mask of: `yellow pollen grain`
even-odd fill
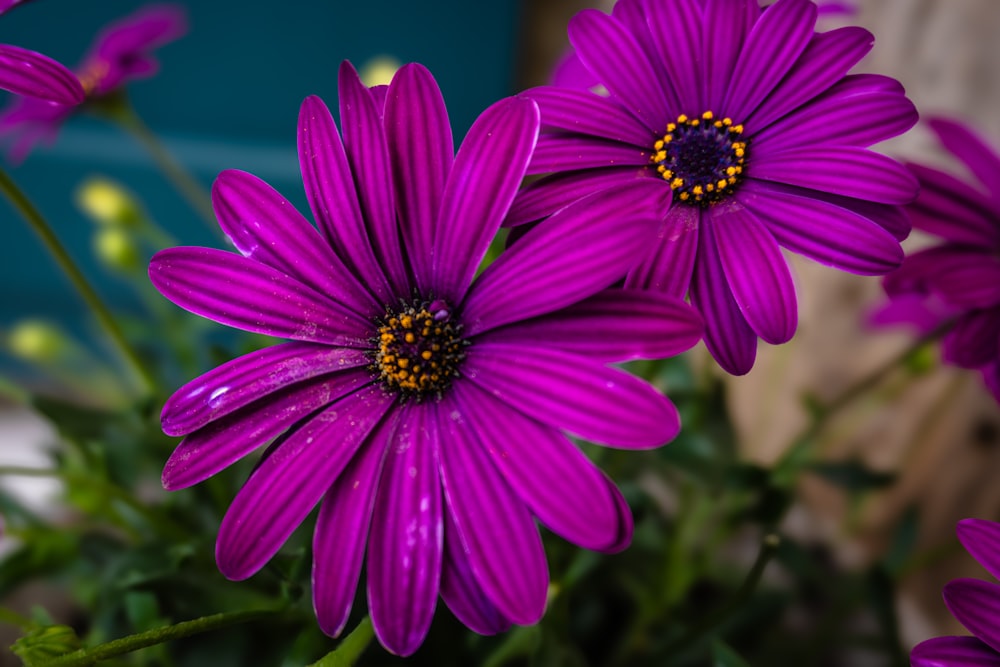
[[[413,343],[416,339],[413,333],[411,332],[407,332],[404,337],[405,341],[408,343]]]
[[[662,139],[657,141],[654,144],[654,149],[657,151],[662,151],[664,147],[665,143]]]
[[[705,193],[701,185],[695,185],[692,190],[693,194],[697,196],[700,196]]]
[[[707,120],[711,120],[714,116],[713,112],[709,110],[710,111],[705,111],[702,115],[702,119]]]
[[[433,355],[431,351],[429,350],[425,350],[421,353],[421,357],[425,360],[429,360],[431,359]]]
[[[720,179],[717,183],[716,185],[720,190],[725,188],[727,184],[727,181],[723,179]]]
[[[682,114],[678,116],[677,122],[682,124],[688,122],[688,117],[684,114]],[[668,129],[670,129],[669,127],[668,125]]]
[[[397,365],[401,368],[407,368],[409,365],[410,361],[408,358],[402,357],[404,358],[400,358],[397,362]]]
[[[686,192],[682,192],[679,196],[679,198],[683,201],[687,201],[689,198],[689,194]]]
[[[677,177],[672,180],[670,184],[672,189],[678,189],[684,186],[684,182],[682,178]]]

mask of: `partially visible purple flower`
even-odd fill
[[[780,0],[763,11],[754,0],[619,0],[610,16],[595,10],[583,10],[569,24],[569,38],[583,66],[610,94],[606,97],[585,90],[545,86],[525,93],[539,103],[544,127],[529,172],[548,175],[525,188],[515,202],[508,225],[520,225],[544,218],[582,195],[612,185],[648,179],[674,195],[669,211],[657,197],[648,200],[649,211],[664,219],[659,239],[631,270],[625,284],[688,297],[706,320],[706,345],[723,368],[734,375],[748,372],[754,364],[758,338],[775,345],[789,341],[798,326],[795,287],[781,247],[843,270],[877,276],[896,268],[904,257],[899,241],[910,232],[901,206],[915,198],[916,181],[902,165],[865,147],[910,129],[918,113],[895,80],[872,74],[846,74],[872,48],[872,34],[856,26],[816,34],[817,7],[807,0]]]
[[[13,45],[0,44],[0,89],[55,104],[72,105],[82,103],[85,98],[85,91],[76,76],[61,64],[45,55]]]
[[[4,13],[15,7],[19,5],[24,4],[31,0],[0,0],[0,14]]]
[[[631,541],[632,519],[617,487],[573,443],[566,434],[621,448],[654,448],[674,438],[680,426],[675,406],[651,385],[607,364],[628,359],[666,357],[690,348],[701,335],[700,317],[677,298],[632,290],[609,290],[655,231],[657,222],[611,191],[587,197],[528,232],[477,277],[477,270],[524,176],[539,130],[536,103],[518,96],[495,103],[474,122],[456,156],[444,101],[430,72],[415,63],[400,68],[390,85],[367,89],[347,62],[338,78],[342,137],[322,100],[308,97],[300,112],[299,155],[305,188],[319,231],[268,185],[246,172],[224,171],[213,186],[214,212],[240,254],[205,248],[174,248],[157,253],[150,265],[150,280],[169,300],[197,314],[242,329],[293,340],[231,361],[186,384],[167,401],[161,417],[165,433],[185,436],[163,469],[166,489],[195,485],[273,440],[223,519],[215,551],[219,568],[230,579],[244,579],[259,570],[321,501],[313,542],[313,602],[321,629],[336,637],[346,624],[365,557],[370,615],[379,641],[392,652],[407,655],[419,648],[431,623],[438,594],[465,625],[485,635],[537,621],[544,611],[548,579],[545,555],[535,520],[576,545],[602,551],[619,551]],[[626,185],[632,202],[656,196],[656,183]]]
[[[1000,585],[976,579],[956,579],[945,585],[942,595],[951,613],[975,636],[957,636],[939,637],[924,641],[913,648],[910,657],[912,667],[1000,667]],[[964,519],[958,523],[956,532],[965,549],[995,578],[1000,578],[1000,524],[978,519]]]
[[[99,34],[75,75],[56,63],[72,80],[77,96],[58,100],[25,90],[3,85],[4,81],[0,79],[0,86],[20,95],[0,115],[0,134],[14,137],[10,156],[15,160],[22,160],[39,141],[52,142],[64,121],[88,100],[98,100],[115,92],[129,81],[149,77],[156,73],[158,65],[151,51],[182,36],[188,30],[184,10],[178,5],[160,4],[146,6],[128,16],[105,27]],[[35,73],[22,71],[22,76],[35,81],[39,78]],[[0,59],[0,77],[9,70]]]
[[[936,314],[939,326],[952,322],[942,341],[942,356],[946,362],[966,368],[981,370],[995,397],[1000,401],[995,380],[997,363],[1000,358],[1000,156],[964,125],[942,118],[932,118],[928,124],[943,146],[967,167],[977,182],[971,185],[941,171],[919,164],[907,165],[920,181],[921,190],[917,199],[908,209],[914,227],[942,239],[942,243],[908,255],[900,268],[884,278],[883,285],[891,301],[887,308],[899,310],[895,303],[919,300],[924,311],[914,310],[905,319],[926,321],[927,310]]]

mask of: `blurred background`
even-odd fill
[[[610,3],[559,0],[342,3],[296,0],[281,3],[187,0],[190,34],[156,52],[163,68],[156,78],[130,85],[130,97],[141,116],[205,188],[222,169],[239,168],[260,176],[306,211],[295,151],[297,107],[306,95],[317,94],[336,107],[336,70],[344,58],[375,77],[377,68],[416,60],[430,67],[442,88],[458,140],[481,110],[499,98],[543,82],[566,47],[565,22],[583,6],[610,7]],[[941,603],[940,588],[949,578],[986,574],[956,546],[953,524],[965,516],[1000,520],[1000,411],[972,374],[941,367],[917,382],[888,387],[844,414],[825,431],[824,455],[833,460],[862,460],[873,469],[896,475],[894,483],[854,504],[840,490],[817,478],[805,481],[785,529],[816,544],[825,555],[845,567],[858,567],[883,555],[891,533],[913,512],[918,512],[915,548],[929,554],[925,567],[907,577],[897,603],[906,646],[933,635],[963,632]],[[775,349],[762,344],[757,365],[749,377],[728,379],[730,406],[738,425],[744,456],[764,464],[776,460],[781,446],[807,422],[802,395],[829,398],[903,349],[912,339],[907,332],[870,332],[863,316],[881,300],[878,279],[849,276],[796,259],[801,324],[793,343]],[[995,146],[1000,146],[1000,3],[995,0],[856,0],[857,16],[828,22],[864,25],[876,35],[876,47],[860,68],[898,78],[923,115],[944,114],[970,122]],[[74,194],[87,176],[108,176],[136,195],[162,227],[183,244],[212,245],[218,242],[184,200],[167,187],[134,139],[99,120],[76,116],[52,146],[38,150],[10,172],[56,228],[67,247],[108,299],[128,307],[136,295],[94,258],[94,228],[74,202]],[[0,334],[29,317],[49,318],[88,338],[83,307],[31,233],[7,206],[0,205],[4,234],[0,249]],[[39,50],[72,67],[79,62],[100,27],[146,3],[127,1],[38,0],[0,19],[0,41]],[[10,409],[0,413],[0,461],[9,464],[44,460],[34,446],[52,441],[52,432],[32,416]],[[953,167],[921,127],[881,148],[897,157]],[[0,367],[7,376],[25,372],[9,355],[1,357]],[[28,485],[18,492],[45,496],[52,487]],[[907,243],[916,248],[922,241],[917,235]]]

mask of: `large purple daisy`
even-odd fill
[[[916,181],[900,164],[865,147],[904,132],[916,121],[917,113],[897,81],[873,74],[845,74],[872,48],[872,34],[856,26],[816,34],[817,7],[808,0],[780,0],[764,10],[753,0],[619,0],[610,16],[595,10],[582,10],[569,24],[569,37],[581,64],[591,78],[570,72],[563,80],[599,83],[607,95],[577,88],[546,86],[526,92],[541,106],[543,129],[529,172],[556,172],[527,187],[514,205],[508,224],[517,225],[541,219],[582,195],[615,184],[649,179],[674,195],[669,211],[654,197],[648,203],[664,220],[657,243],[632,269],[625,284],[688,297],[706,319],[706,345],[724,369],[738,375],[753,367],[758,337],[774,345],[790,340],[798,323],[793,279],[779,246],[835,267],[858,274],[883,274],[899,266],[903,254],[899,243],[910,227],[899,206],[916,195]]]
[[[941,238],[944,242],[908,255],[901,268],[884,279],[883,285],[891,300],[890,306],[878,315],[876,323],[908,321],[927,331],[942,327],[947,329],[942,340],[943,361],[966,368],[982,370],[986,383],[1000,402],[1000,243],[1000,156],[964,125],[942,118],[933,118],[927,123],[944,147],[969,169],[976,182],[970,185],[944,172],[919,164],[908,165],[922,186],[918,198],[908,209],[915,228]]]
[[[957,636],[939,637],[924,641],[913,648],[910,657],[912,667],[1000,667],[1000,585],[982,580],[965,578],[953,580],[944,586],[943,595],[946,604],[952,613],[974,636]],[[1000,578],[1000,524],[978,519],[964,519],[958,523],[956,532],[965,549],[995,578]]]
[[[213,200],[220,224],[242,255],[206,248],[173,248],[155,255],[150,267],[151,281],[173,302],[197,314],[237,328],[293,339],[228,362],[183,386],[166,402],[161,419],[165,433],[186,436],[164,467],[164,486],[176,490],[203,480],[277,437],[221,522],[217,545],[217,563],[227,578],[244,579],[262,568],[322,498],[314,536],[313,594],[321,629],[336,636],[347,622],[367,545],[368,604],[378,638],[390,651],[406,655],[417,649],[428,630],[439,594],[463,624],[482,634],[537,621],[543,612],[549,574],[535,519],[574,544],[601,551],[619,551],[631,540],[630,510],[614,484],[582,454],[566,434],[622,448],[653,448],[674,438],[680,425],[674,405],[647,383],[607,364],[628,359],[667,357],[694,345],[702,332],[699,315],[676,298],[636,290],[606,290],[623,276],[633,256],[654,237],[657,222],[631,205],[622,210],[622,192],[597,193],[540,224],[477,276],[477,269],[524,176],[538,134],[538,107],[526,98],[506,98],[486,110],[474,123],[456,156],[441,91],[427,70],[413,63],[400,69],[390,86],[368,90],[346,62],[339,81],[343,144],[328,110],[317,97],[303,102],[298,145],[303,179],[318,231],[271,187],[246,172],[224,171],[214,185]],[[631,201],[657,196],[655,183],[628,186]]]
[[[13,160],[21,161],[39,141],[52,142],[64,122],[84,103],[111,95],[129,81],[153,76],[159,67],[151,51],[178,38],[188,30],[185,14],[180,6],[165,4],[146,6],[103,29],[75,75],[56,63],[72,80],[70,86],[75,92],[74,96],[60,99],[4,84],[2,77],[7,73],[20,75],[22,79],[39,83],[51,70],[36,68],[29,69],[4,66],[4,50],[18,47],[0,46],[0,86],[19,94],[0,114],[0,134],[14,137],[10,153]]]

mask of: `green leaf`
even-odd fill
[[[712,663],[713,667],[749,667],[749,665],[742,657],[726,644],[720,640],[714,640],[712,646]]]

